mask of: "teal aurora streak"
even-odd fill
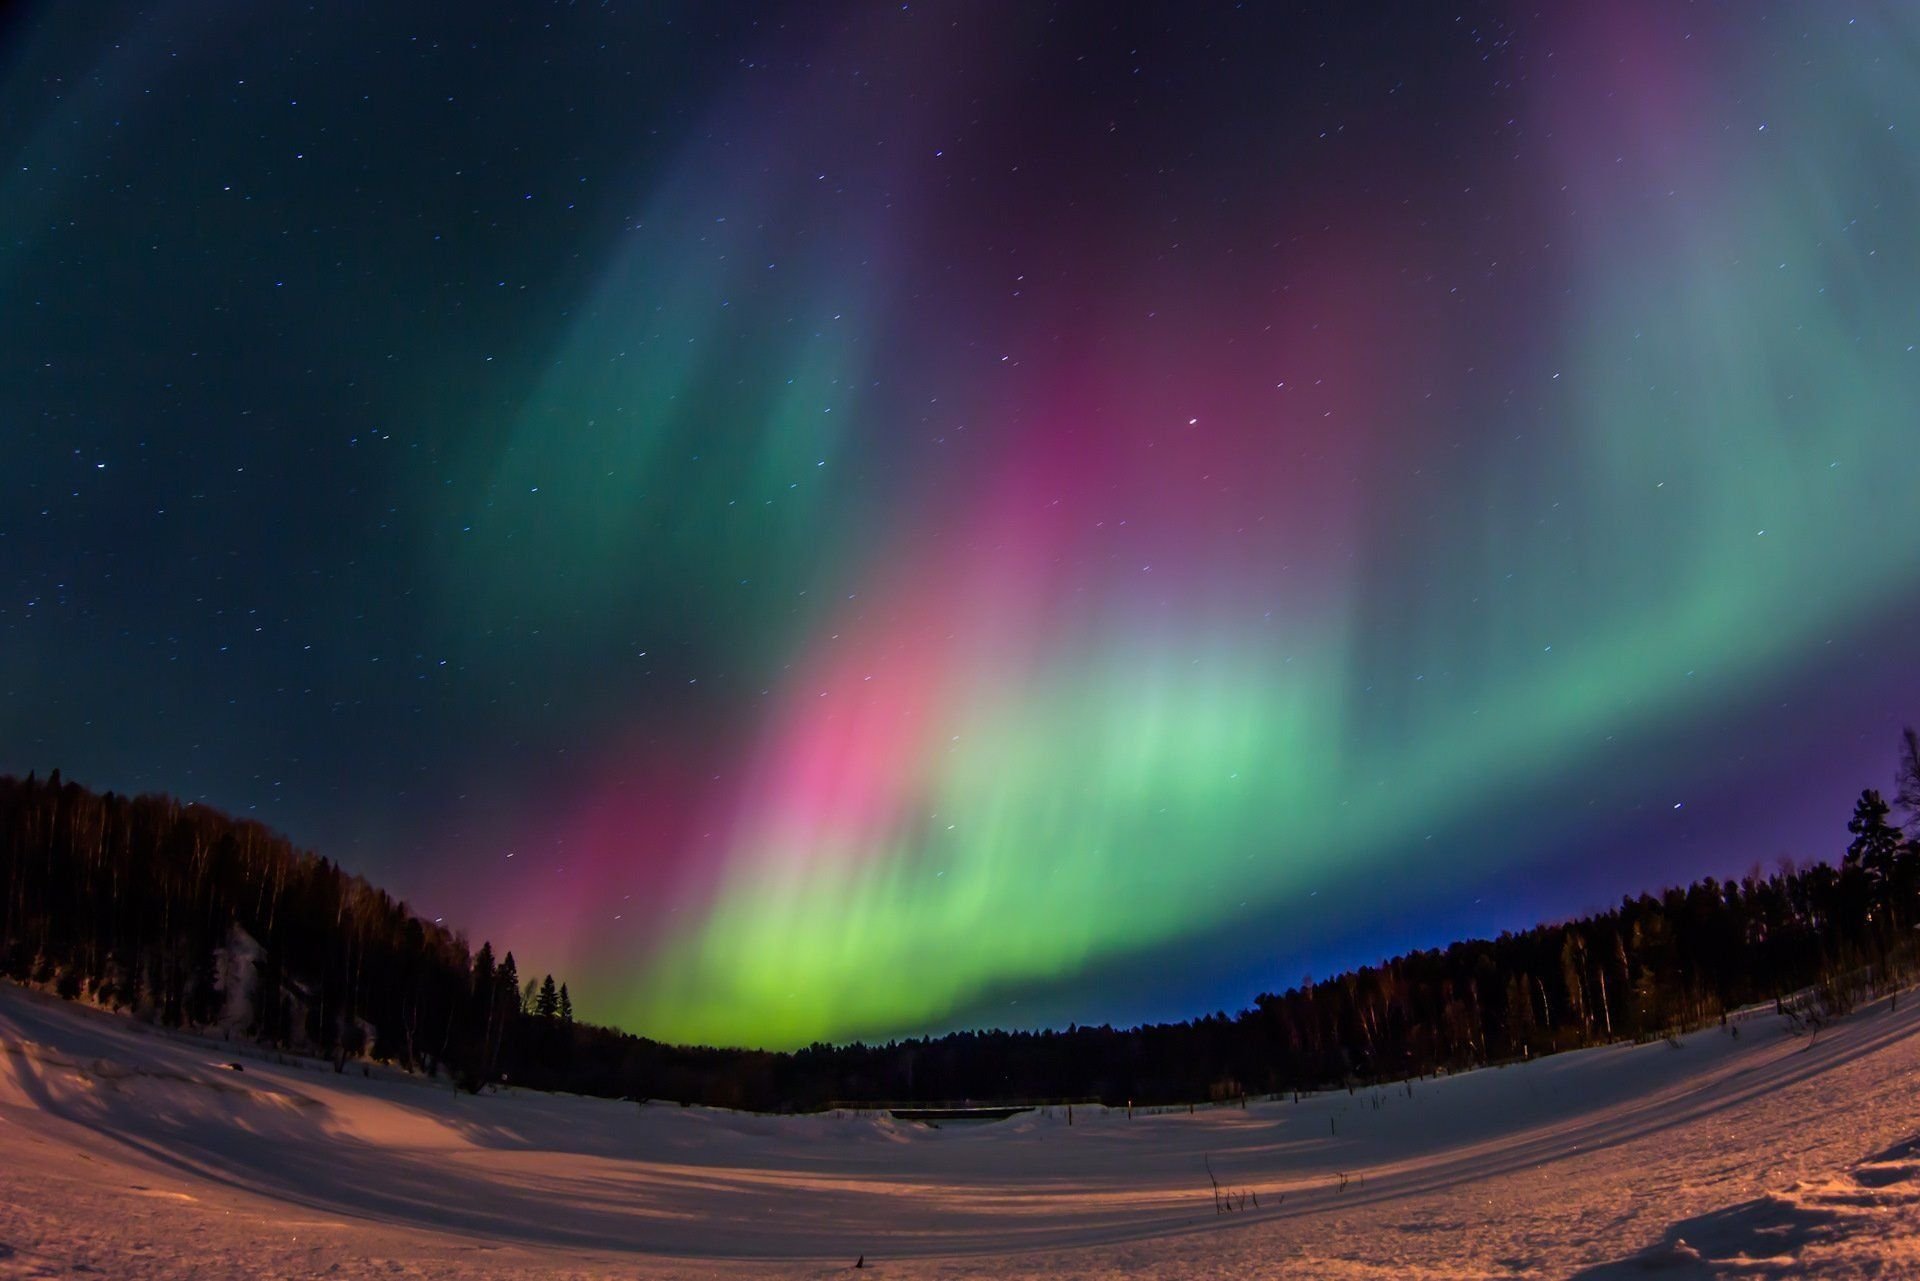
[[[1101,976],[1163,963],[1190,975],[1142,983],[1139,1004],[1249,995],[1192,975],[1261,970],[1337,898],[1355,922],[1416,920],[1448,863],[1484,877],[1592,857],[1550,798],[1577,787],[1602,814],[1713,782],[1727,770],[1683,746],[1871,653],[1875,672],[1907,652],[1920,565],[1920,72],[1910,11],[1600,5],[1588,16],[1301,33],[1305,20],[1207,13],[1156,48],[1089,10],[1051,24],[1012,6],[912,6],[755,27],[661,10],[627,33],[626,55],[676,83],[652,96],[590,49],[577,14],[526,43],[546,64],[461,88],[506,105],[463,142],[432,144],[426,92],[392,107],[459,192],[435,207],[403,164],[378,163],[357,190],[432,210],[378,236],[405,307],[347,338],[383,286],[296,262],[310,310],[281,317],[268,348],[340,346],[362,376],[339,435],[380,462],[322,464],[328,490],[392,536],[338,555],[321,595],[342,618],[365,600],[410,679],[455,682],[390,715],[352,700],[349,659],[320,675],[397,776],[429,779],[362,825],[311,820],[394,867],[413,891],[573,977],[585,1012],[661,1038],[774,1045],[1119,1008]],[[53,296],[61,211],[91,201],[84,140],[52,109],[15,148],[0,283],[13,299]],[[242,77],[237,49],[168,69],[148,28],[144,61],[78,83],[79,119],[131,112],[135,78],[171,94]],[[302,187],[236,141],[232,168],[295,230],[348,217],[338,186]],[[215,162],[179,161],[161,175],[239,226],[255,213],[214,201]],[[299,131],[338,184],[355,147],[273,116],[273,145]],[[273,237],[262,230],[229,272],[235,291],[266,291]],[[457,212],[469,202],[514,212],[522,184],[540,219],[494,235]],[[282,439],[261,483],[294,486],[301,461]],[[180,117],[239,135],[214,92]],[[1651,876],[1702,869],[1657,847],[1634,864]],[[14,638],[45,662],[56,641],[14,614]],[[50,23],[9,77],[65,49]],[[359,47],[344,23],[307,37],[334,51]],[[283,824],[321,809],[313,773]],[[1308,34],[1361,64],[1329,73]],[[16,401],[48,394],[16,363]],[[1807,719],[1807,741],[1862,729]],[[112,310],[88,293],[76,330]]]

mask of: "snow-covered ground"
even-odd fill
[[[1920,996],[1865,1007],[1812,1043],[1787,1036],[1770,1013],[1669,1044],[1601,1049],[1412,1085],[1229,1108],[1135,1116],[1086,1108],[938,1130],[869,1113],[779,1118],[515,1092],[475,1097],[397,1074],[283,1065],[0,984],[0,1276],[386,1277],[821,1276],[864,1262],[885,1278],[1119,1275],[1361,1277],[1816,1275],[1920,1276]],[[1210,1172],[1242,1209],[1217,1214]]]

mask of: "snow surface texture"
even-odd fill
[[[275,1063],[252,1048],[163,1034],[135,1022],[0,984],[0,1276],[362,1277],[822,1276],[844,1272],[859,1256],[880,1277],[1081,1277],[1920,1276],[1920,996],[1868,1005],[1808,1045],[1767,1012],[1669,1044],[1605,1048],[1404,1086],[1128,1118],[1099,1108],[1030,1113],[1002,1123],[931,1128],[869,1113],[780,1118],[509,1091],[477,1097],[382,1069]],[[1219,1214],[1208,1170],[1241,1208]]]

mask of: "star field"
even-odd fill
[[[1914,20],[1898,7],[1609,5],[1578,15],[1495,4],[1322,13],[1300,6],[957,3],[268,7],[170,1],[20,9],[0,41],[0,769],[60,769],[99,788],[169,791],[259,818],[537,968],[568,974],[582,1015],[665,1038],[782,1046],[964,1026],[1183,1017],[1383,954],[1586,909],[1628,891],[1830,853],[1850,796],[1885,779],[1898,726],[1920,715],[1920,449],[1920,160]]]

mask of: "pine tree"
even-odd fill
[[[482,1049],[491,1043],[496,976],[494,955],[489,941],[484,941],[473,961],[472,976],[472,1026],[480,1032]]]
[[[479,1034],[478,1052],[472,1064],[473,1072],[467,1083],[475,1092],[486,1082],[492,1079],[497,1062],[497,1048],[500,1038],[500,1003],[501,978],[507,976],[512,956],[496,970],[490,941],[484,941],[474,963],[474,1025]],[[506,987],[517,994],[517,975]]]
[[[535,1007],[535,1015],[544,1020],[551,1020],[557,1017],[559,1010],[559,1000],[554,980],[551,974],[547,974],[541,985]]]
[[[1920,735],[1909,726],[1902,733],[1897,772],[1897,802],[1906,812],[1906,826],[1916,839],[1920,841]]]
[[[490,941],[483,943],[474,960],[473,967],[474,991],[479,1005],[483,1006],[490,1000],[495,972],[495,963]]]
[[[1868,791],[1854,808],[1846,859],[1763,873],[1630,898],[1584,919],[1430,950],[1256,999],[1248,1013],[1131,1029],[1072,1028],[1063,1033],[977,1033],[888,1047],[814,1046],[791,1057],[671,1047],[573,1020],[569,988],[550,979],[520,985],[516,962],[416,914],[363,880],[255,825],[162,796],[95,795],[75,784],[0,776],[0,974],[129,1007],[168,1025],[208,1019],[209,960],[239,929],[258,943],[256,1034],[292,1046],[422,1065],[473,1090],[505,1076],[537,1086],[754,1108],[810,1106],[832,1099],[934,1096],[1098,1095],[1113,1100],[1187,1101],[1227,1078],[1269,1091],[1476,1063],[1510,1048],[1551,1049],[1586,1036],[1651,1035],[1713,1017],[1718,1011],[1859,973],[1863,962],[1895,978],[1920,966],[1920,847],[1892,825],[1911,804]],[[1903,786],[1919,768],[1920,744],[1908,739],[1899,768]]]
[[[1877,790],[1867,788],[1861,794],[1847,828],[1856,838],[1849,844],[1845,858],[1848,866],[1858,866],[1865,871],[1877,890],[1881,890],[1892,877],[1896,857],[1901,843],[1899,830],[1888,823],[1890,808]]]
[[[517,1008],[520,997],[520,986],[517,973],[517,967],[513,953],[509,951],[500,964],[497,976],[497,985],[502,1005],[512,1008]]]
[[[519,1013],[521,991],[517,973],[517,964],[510,950],[501,962],[497,978],[495,1004],[497,1012],[496,1026],[497,1032],[492,1056],[490,1062],[501,1069],[504,1077],[509,1058],[508,1049],[512,1027]]]

